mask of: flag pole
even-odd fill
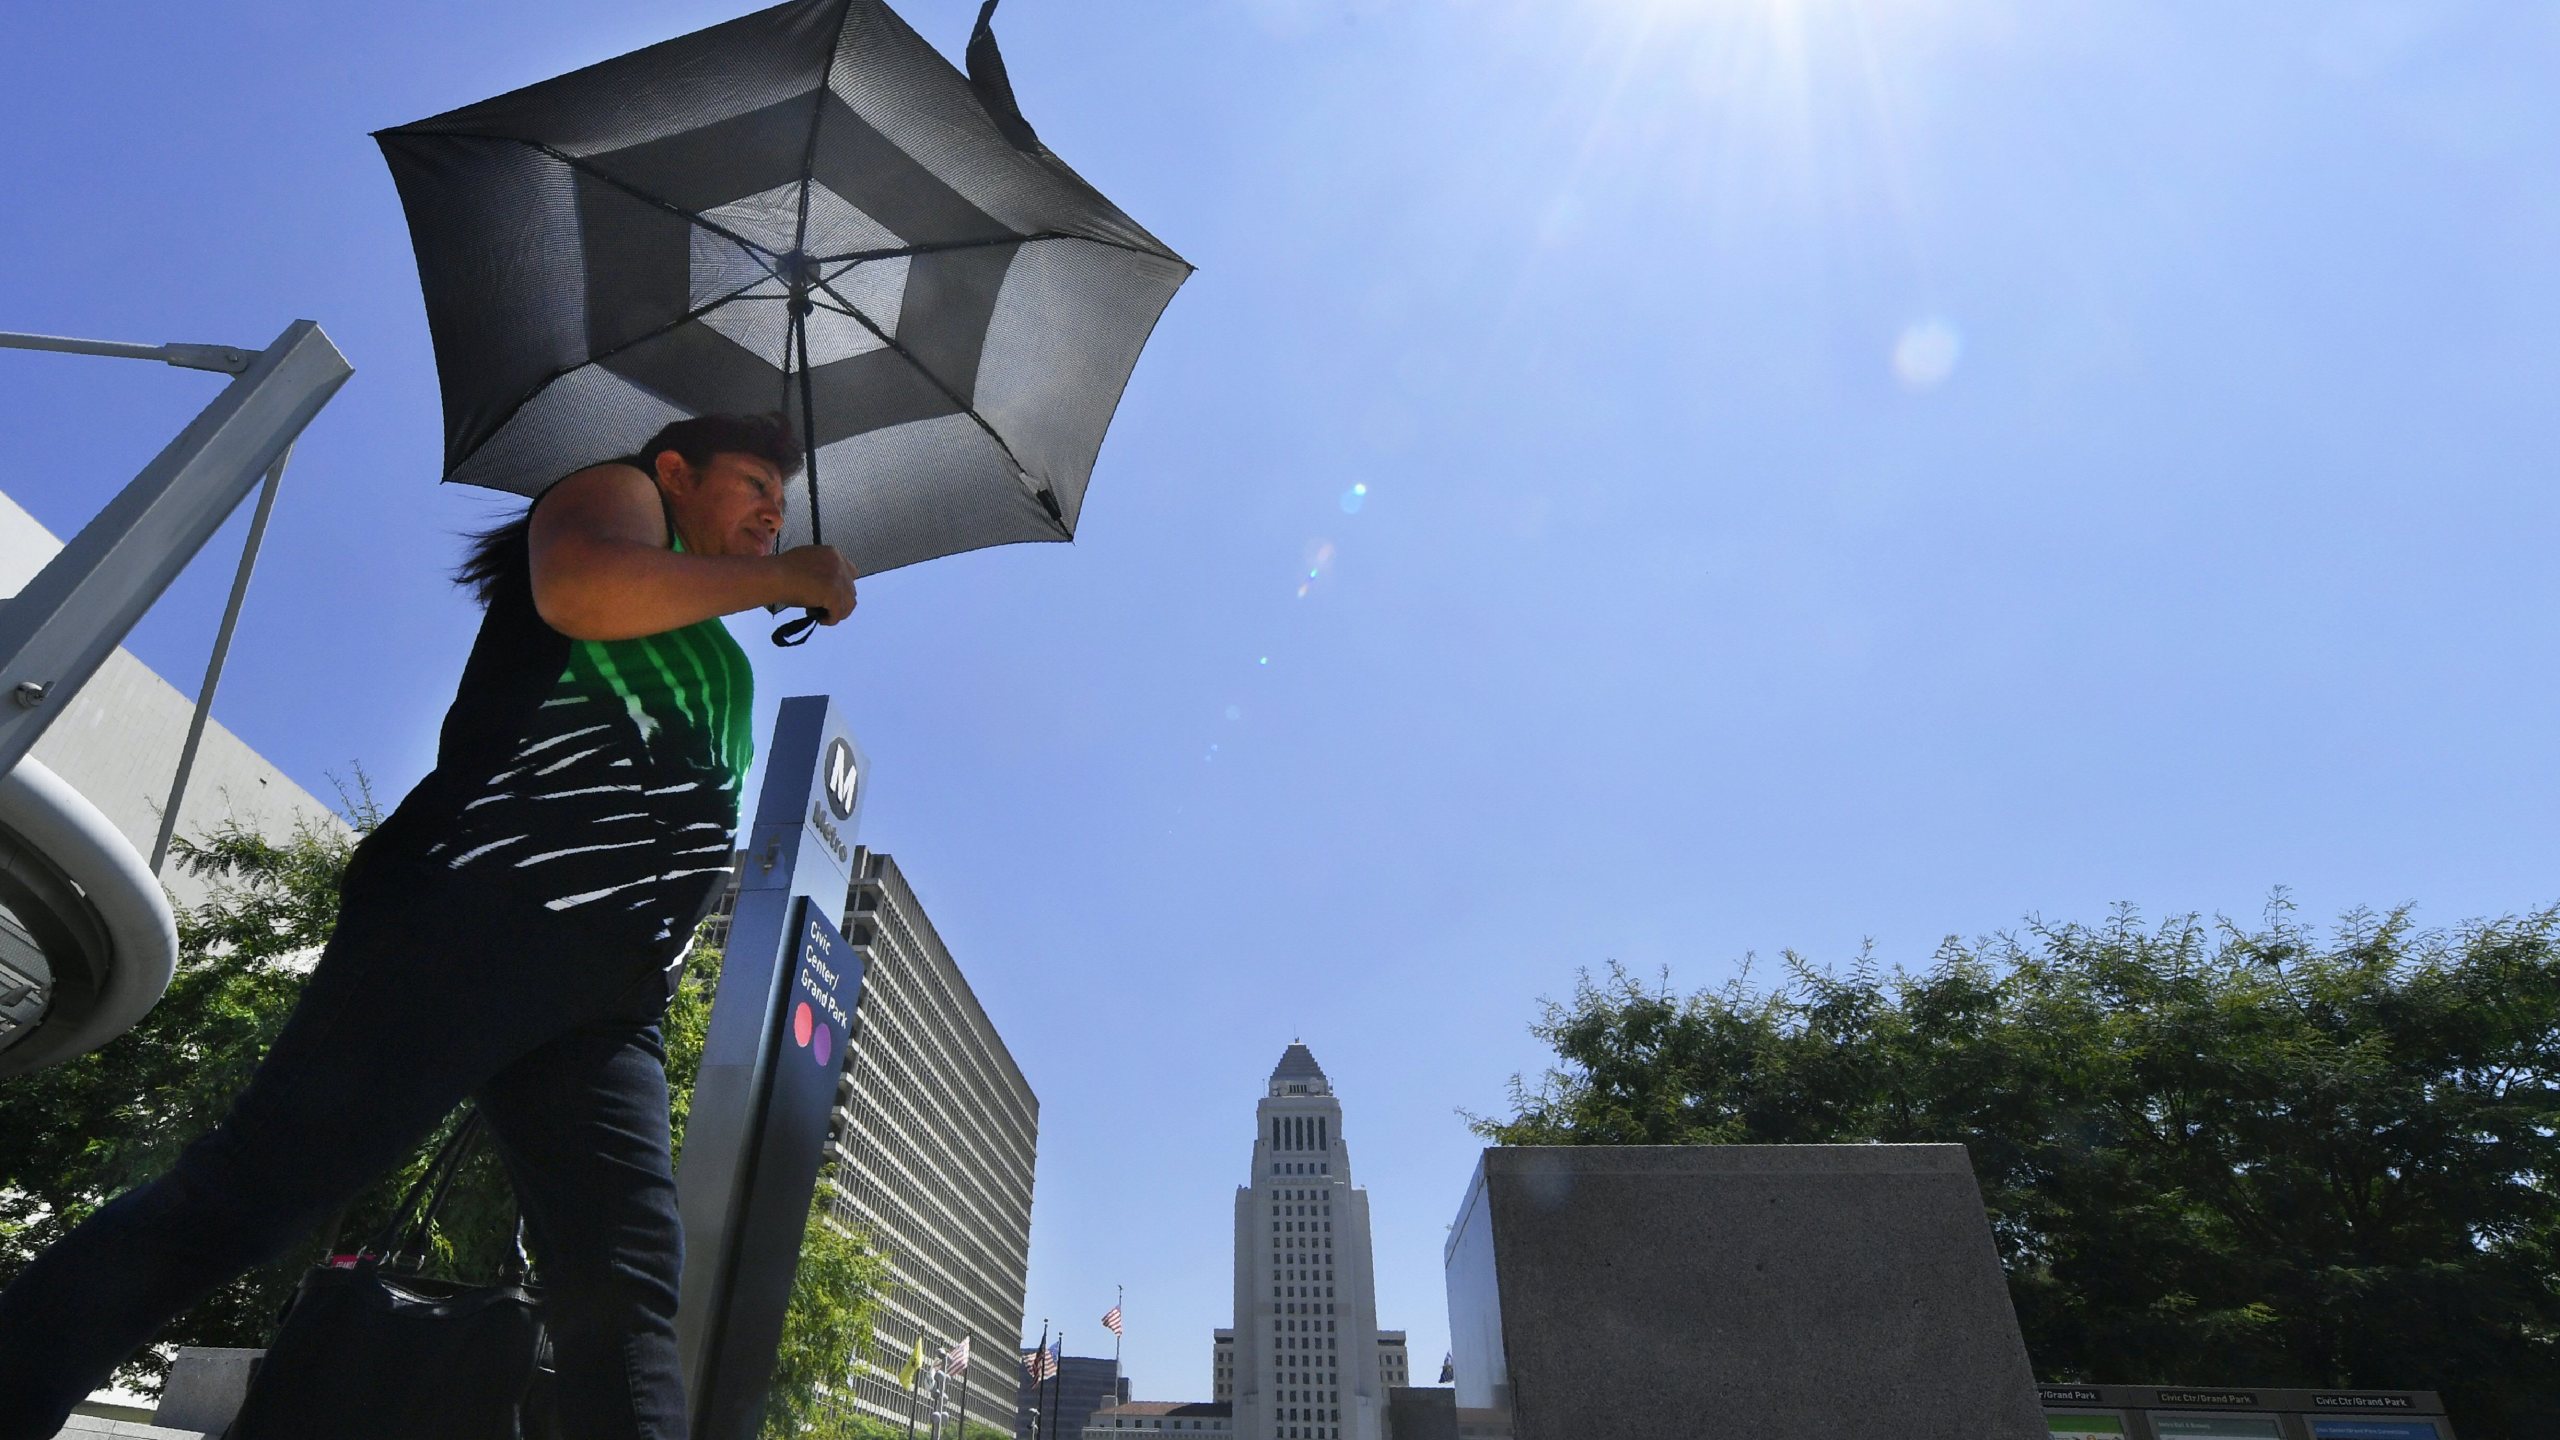
[[[959,1405],[960,1423],[960,1440],[968,1440],[968,1414],[967,1409],[970,1380],[970,1371],[965,1361],[961,1373],[961,1388]]]
[[[1050,1321],[1044,1316],[1043,1331],[1030,1368],[1032,1383],[1032,1415],[1031,1440],[1041,1440],[1041,1429],[1045,1413],[1044,1395]]]
[[[917,1404],[923,1377],[922,1369],[919,1367],[914,1369],[909,1380],[910,1402],[907,1430],[907,1440],[914,1440]],[[922,1341],[922,1332],[919,1330],[917,1342],[920,1347]]]
[[[1055,1346],[1057,1356],[1052,1377],[1050,1428],[1051,1440],[1058,1440],[1058,1411],[1062,1408],[1063,1372],[1065,1353],[1062,1327]]]
[[[1125,1286],[1115,1285],[1115,1314],[1120,1322],[1114,1326],[1115,1341],[1112,1402],[1116,1405],[1119,1401],[1118,1391],[1120,1382],[1123,1333],[1125,1322]]]

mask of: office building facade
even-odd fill
[[[867,1234],[889,1257],[892,1291],[875,1332],[878,1348],[830,1400],[868,1418],[904,1427],[911,1404],[895,1373],[920,1336],[930,1360],[967,1336],[972,1356],[967,1386],[947,1383],[945,1434],[1014,1433],[1038,1122],[1036,1097],[891,856],[857,847],[846,911],[846,936],[864,965],[829,1144],[828,1181],[834,1218]],[[955,1430],[964,1397],[969,1430]]]
[[[1093,1414],[1129,1401],[1130,1392],[1127,1378],[1119,1374],[1117,1360],[1105,1357],[1062,1356],[1056,1377],[1036,1386],[1020,1364],[1021,1353],[1017,1352],[1018,1395],[1014,1433],[1016,1440],[1078,1440]]]

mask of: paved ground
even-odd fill
[[[206,1440],[202,1432],[164,1428],[138,1422],[75,1414],[55,1440]]]

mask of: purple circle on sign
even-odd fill
[[[822,1066],[828,1063],[832,1047],[832,1027],[824,1024],[819,1024],[815,1029],[812,1039],[815,1057]]]

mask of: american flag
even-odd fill
[[[1045,1380],[1058,1376],[1062,1357],[1062,1346],[1063,1342],[1062,1337],[1051,1342],[1045,1354],[1041,1378]]]
[[[1058,1344],[1054,1342],[1048,1347],[1025,1352],[1023,1359],[1023,1369],[1026,1377],[1036,1384],[1056,1376],[1058,1372]]]
[[[1101,1323],[1116,1336],[1123,1334],[1122,1310],[1116,1305],[1103,1315]]]
[[[942,1358],[940,1368],[945,1375],[961,1376],[967,1370],[970,1358],[970,1337],[964,1335],[952,1346],[947,1349]]]

